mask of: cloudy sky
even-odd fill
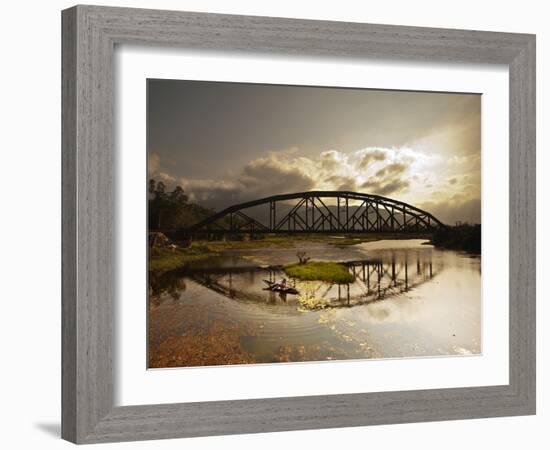
[[[480,222],[481,165],[481,97],[476,94],[459,94],[224,83],[171,80],[148,80],[148,175],[171,186],[181,185],[193,201],[218,210],[239,202],[276,194],[315,190],[348,190],[382,195],[424,208],[446,223],[458,221]]]

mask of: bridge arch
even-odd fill
[[[378,195],[346,191],[309,191],[295,193],[276,195],[242,203],[231,206],[201,221],[185,230],[190,233],[228,233],[232,234],[253,233],[357,233],[380,232],[405,233],[416,232],[432,232],[445,226],[442,222],[428,212],[407,203]],[[260,207],[266,210],[262,213],[257,212]],[[255,208],[254,214],[249,212]]]

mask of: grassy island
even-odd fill
[[[324,262],[315,261],[302,264],[298,263],[291,264],[284,266],[284,271],[288,276],[302,280],[309,280],[324,281],[336,283],[349,283],[354,281],[354,277],[343,264],[332,262]]]

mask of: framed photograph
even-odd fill
[[[63,205],[62,436],[79,443],[169,438],[535,414],[535,39],[534,35],[87,6],[76,6],[62,12],[63,36]]]

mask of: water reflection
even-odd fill
[[[407,291],[433,278],[443,267],[443,263],[438,263],[435,269],[431,257],[431,252],[424,252],[416,254],[415,270],[410,272],[407,254],[392,254],[390,260],[378,259],[346,262],[347,270],[354,275],[355,282],[343,284],[310,281],[306,282],[290,279],[290,285],[299,291],[298,300],[315,298],[323,308],[334,307],[349,307],[381,300]],[[237,267],[232,269],[197,270],[184,272],[179,275],[184,285],[187,278],[225,297],[240,301],[264,302],[274,304],[279,298],[284,304],[293,299],[294,295],[266,290],[264,280],[275,282],[287,276],[281,269],[276,267],[262,268]]]
[[[185,276],[175,271],[157,274],[159,273],[151,272],[149,275],[148,283],[149,289],[149,298],[151,302],[158,304],[160,303],[163,297],[168,296],[175,300],[179,300],[185,291],[187,286],[185,280]]]
[[[299,291],[299,295],[287,295],[265,290],[265,280],[276,281],[285,276],[281,266],[291,260],[293,250],[277,249],[264,249],[265,254],[256,251],[252,258],[240,252],[231,252],[211,261],[204,261],[187,271],[173,272],[149,278],[149,329],[150,367],[253,363],[291,361],[479,353],[480,349],[480,259],[448,251],[438,251],[420,241],[386,241],[340,249],[317,246],[307,249],[319,259],[325,258],[343,262],[354,276],[354,282],[346,284],[291,280],[292,285]],[[270,263],[262,267],[258,266],[258,260]]]

